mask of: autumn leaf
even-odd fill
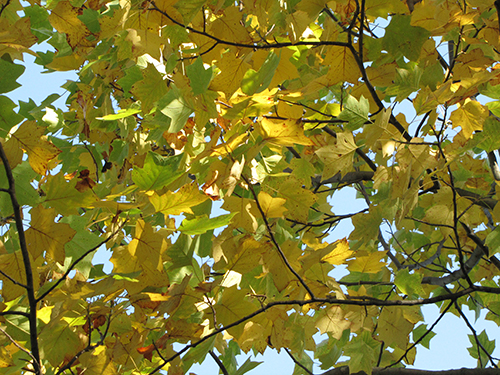
[[[259,127],[265,140],[271,143],[286,146],[291,146],[298,144],[309,146],[313,145],[312,141],[303,134],[303,129],[299,121],[291,120],[269,120],[265,118],[260,123]]]
[[[339,265],[345,262],[346,259],[350,257],[354,253],[349,248],[348,242],[346,238],[338,240],[332,244],[328,245],[327,248],[332,250],[326,255],[321,258],[321,262],[326,262],[330,264]]]
[[[12,138],[16,139],[19,143],[19,147],[23,149],[28,155],[28,160],[34,171],[42,175],[46,174],[49,162],[57,156],[61,151],[43,135],[45,131],[43,128],[37,126],[34,121],[25,121],[17,130],[16,132],[12,134]]]
[[[168,192],[165,194],[160,196],[155,193],[154,195],[149,198],[151,203],[157,212],[161,212],[166,215],[179,215],[185,212],[188,213],[193,214],[192,207],[202,203],[208,199],[208,197],[200,192],[196,184],[190,184],[184,186],[176,192]]]
[[[483,124],[488,116],[488,110],[477,101],[467,100],[464,105],[455,110],[450,116],[450,120],[455,128],[456,127],[460,126],[464,135],[467,139],[471,137],[475,131],[481,131],[483,128]]]
[[[54,222],[57,215],[54,208],[45,209],[40,205],[31,210],[30,213],[32,219],[30,227],[26,232],[26,240],[34,260],[45,253],[53,260],[63,264],[66,256],[65,251],[65,244],[69,242],[75,236],[76,232],[67,224]]]

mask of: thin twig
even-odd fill
[[[80,257],[75,260],[70,266],[60,279],[57,280],[50,288],[37,298],[36,299],[36,303],[42,300],[63,282],[69,274],[79,262],[83,260],[86,256],[96,250],[101,246],[109,241],[122,229],[126,222],[125,220],[116,231],[112,233],[109,237],[102,241],[97,245],[83,253]]]

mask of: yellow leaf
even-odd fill
[[[343,174],[352,170],[354,157],[357,148],[352,133],[348,132],[337,133],[337,141],[335,145],[330,145],[319,148],[316,153],[320,159],[325,165],[323,175],[324,179],[330,178],[339,172]]]
[[[250,35],[246,29],[242,24],[242,15],[237,7],[231,7],[226,9],[223,15],[211,23],[209,34],[213,35],[222,39],[243,43],[251,43],[252,41]]]
[[[330,85],[334,85],[340,82],[345,82],[356,83],[360,76],[359,68],[353,55],[347,47],[337,46],[333,46],[328,49],[328,52],[323,63],[326,66],[330,66],[327,75]]]
[[[68,43],[73,47],[80,46],[84,46],[88,47],[94,44],[87,39],[91,34],[83,22],[78,17],[80,8],[73,7],[69,1],[64,0],[59,2],[58,2],[55,8],[51,10],[49,17],[49,21],[56,30],[67,35]]]
[[[5,249],[2,244],[0,247],[0,253],[4,253],[0,257],[0,263],[4,271],[9,277],[18,282],[26,285],[26,281],[24,263],[21,251],[16,251],[12,253],[5,254]],[[0,275],[0,279],[2,282],[2,297],[5,302],[10,301],[20,296],[25,293],[25,289],[22,287],[13,283],[10,279],[1,274]],[[38,272],[33,272],[34,279],[33,284],[38,287],[39,284],[39,277]],[[33,259],[30,259],[32,263],[33,265]]]
[[[83,372],[88,375],[113,375],[117,374],[116,365],[113,361],[113,356],[112,355],[105,346],[98,346],[95,350],[82,354],[79,358],[79,362],[81,366]]]
[[[214,307],[217,318],[217,322],[224,325],[230,324],[237,320],[242,318],[251,312],[256,308],[247,299],[246,292],[243,290],[238,290],[236,285],[225,290],[220,299]],[[241,324],[228,329],[229,334],[230,334],[237,339],[243,334],[244,326]]]
[[[465,138],[467,139],[471,138],[474,131],[483,129],[483,124],[489,114],[489,110],[478,102],[469,99],[465,101],[465,105],[461,106],[453,112],[450,116],[450,121],[452,122],[453,128],[459,126],[462,128],[462,132]]]
[[[241,228],[246,230],[252,233],[257,230],[258,224],[255,216],[250,212],[253,212],[252,206],[256,203],[250,199],[232,196],[225,198],[222,208],[232,213],[237,212],[239,213],[234,216],[230,225],[236,228]]]
[[[258,195],[258,201],[264,214],[265,218],[278,218],[282,217],[287,210],[284,206],[286,199],[282,198],[274,198],[266,192],[261,191]],[[261,214],[256,205],[252,207],[251,213],[256,217],[261,217]]]
[[[0,57],[6,53],[9,53],[15,56],[19,53],[19,58],[22,59],[22,52],[26,52],[34,54],[29,48],[30,47],[37,42],[36,36],[32,34],[30,19],[26,17],[27,18],[18,19],[13,25],[5,18],[0,19]]]
[[[65,256],[65,250],[64,246],[75,236],[76,232],[69,224],[53,222],[57,214],[54,208],[45,209],[40,205],[30,210],[31,221],[30,228],[25,232],[28,249],[35,260],[45,252],[49,255],[51,259],[56,261],[61,264],[64,264]]]
[[[316,322],[316,326],[322,334],[326,333],[330,333],[335,339],[340,340],[342,336],[343,331],[349,328],[351,324],[345,317],[345,313],[340,306],[331,306],[319,315],[320,316]]]
[[[336,265],[340,265],[344,263],[346,259],[350,257],[354,253],[349,248],[348,240],[345,238],[333,242],[335,243],[328,245],[328,249],[332,249],[330,253],[324,256],[321,260],[321,262],[326,262],[330,264]]]
[[[300,39],[308,26],[313,20],[309,16],[306,12],[301,10],[298,10],[286,16],[286,20],[289,31],[290,39],[294,42]]]
[[[279,292],[282,291],[293,281],[298,282],[296,278],[285,264],[281,256],[274,247],[269,247],[262,257],[263,261],[263,269],[264,273],[272,273],[272,280]],[[281,250],[292,267],[295,271],[300,272],[301,265],[298,260],[303,253],[295,241],[288,240],[281,245]]]
[[[35,121],[25,121],[11,137],[14,138],[19,142],[19,147],[25,150],[28,155],[28,160],[30,165],[37,174],[45,175],[47,171],[49,162],[57,156],[62,151],[44,137],[44,128],[37,126]]]
[[[241,177],[241,174],[245,164],[245,159],[243,155],[241,163],[237,159],[232,166],[229,175],[224,180],[221,185],[221,188],[226,189],[226,196],[229,197],[232,193],[237,185]]]
[[[248,63],[244,62],[243,58],[238,58],[234,53],[228,52],[221,61],[217,64],[221,72],[215,77],[210,86],[210,89],[217,91],[221,91],[225,93],[228,100],[239,88],[244,75],[251,67]]]
[[[271,143],[284,146],[293,146],[297,144],[308,146],[315,145],[312,141],[304,135],[302,126],[300,122],[295,120],[274,120],[263,118],[261,122],[258,126],[265,140]]]
[[[179,215],[185,213],[193,214],[191,207],[198,205],[209,199],[206,195],[202,194],[195,183],[185,185],[176,192],[168,192],[161,196],[154,194],[149,198],[154,207],[157,212],[161,212],[167,215]]]
[[[155,232],[152,226],[142,220],[138,220],[135,227],[135,235],[131,242],[128,244],[129,252],[141,260],[141,264],[150,263],[152,267],[160,271],[163,269],[161,255],[167,249],[167,241],[162,235],[157,232]]]
[[[356,256],[356,258],[347,262],[348,264],[348,268],[350,272],[371,273],[378,273],[386,264],[380,261],[386,256],[385,252],[376,251],[365,256]]]
[[[310,208],[318,198],[312,191],[302,188],[302,183],[293,177],[291,177],[286,179],[280,187],[279,192],[287,201],[284,207],[288,208],[288,214],[294,219],[302,223],[307,223]]]

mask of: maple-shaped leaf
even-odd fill
[[[348,261],[348,267],[349,271],[353,272],[368,273],[378,273],[386,264],[380,260],[387,256],[385,252],[379,251],[365,255],[357,254],[356,258]]]
[[[63,1],[58,2],[55,8],[51,10],[49,17],[49,21],[56,30],[67,35],[68,41],[72,47],[81,46],[86,46],[84,47],[92,46],[92,42],[87,37],[92,34],[85,25],[79,18],[79,8],[73,6],[70,1],[63,0]]]
[[[465,138],[469,139],[475,131],[480,131],[483,129],[483,125],[486,119],[489,115],[489,112],[487,108],[476,101],[472,100],[466,100],[464,105],[460,106],[459,108],[452,112],[450,116],[450,120],[454,128],[459,126],[462,128],[462,132]]]
[[[359,335],[358,335],[347,343],[343,348],[343,354],[350,357],[349,366],[349,372],[355,373],[363,371],[368,375],[372,375],[372,370],[375,366],[378,355],[378,351],[380,344],[379,342],[373,339],[371,333],[366,331]]]
[[[35,54],[28,48],[37,42],[37,38],[31,31],[31,25],[29,17],[24,17],[17,20],[12,24],[4,16],[0,20],[0,57],[6,54],[10,54],[22,60],[22,53],[25,52]]]
[[[411,17],[406,15],[394,15],[386,29],[386,33],[382,41],[382,46],[391,54],[396,57],[403,55],[413,61],[417,60],[424,42],[428,39],[430,32],[420,27],[410,25]]]
[[[345,106],[341,113],[338,115],[339,119],[345,120],[349,122],[348,129],[352,131],[362,127],[365,123],[370,122],[369,116],[368,116],[370,109],[369,101],[362,95],[358,101],[353,95],[349,95],[346,101]]]
[[[284,206],[287,200],[283,198],[275,198],[263,191],[260,191],[257,199],[261,209],[262,209],[265,218],[277,218],[282,217],[287,210]],[[252,206],[251,213],[256,217],[261,217],[262,215],[258,209],[256,204],[255,206]]]
[[[0,279],[2,282],[2,289],[1,294],[4,301],[11,301],[25,293],[25,288],[12,282],[11,279],[12,279],[26,286],[26,277],[23,257],[20,250],[10,253],[6,253],[6,249],[0,240],[0,264],[2,265],[2,269],[8,277],[0,273]],[[39,276],[37,272],[33,272],[34,281],[34,285],[39,285]],[[34,262],[31,257],[31,262]]]
[[[39,334],[39,342],[42,348],[44,348],[44,358],[54,366],[60,365],[66,358],[68,355],[68,360],[72,357],[79,351],[85,347],[84,344],[72,325],[70,319],[52,319],[49,324],[45,325]]]
[[[141,264],[149,263],[160,271],[162,270],[161,255],[167,248],[166,238],[157,232],[155,232],[152,226],[142,220],[138,220],[135,227],[135,233],[133,238],[128,245],[128,249],[131,254],[141,260]]]
[[[143,168],[135,168],[132,173],[132,179],[141,189],[148,190],[159,190],[168,185],[185,173],[181,170],[178,169],[183,156],[182,154],[169,157],[164,157],[154,152],[149,152],[144,163]]]
[[[202,59],[199,57],[190,65],[186,66],[186,71],[187,75],[190,80],[193,93],[193,95],[197,95],[202,94],[206,92],[209,86],[213,76],[213,68],[205,69]]]
[[[157,68],[152,64],[148,63],[147,67],[142,70],[143,79],[134,83],[130,91],[135,95],[141,98],[142,111],[145,113],[149,113],[153,107],[155,103],[167,94],[168,90],[167,85]]]
[[[388,345],[394,344],[402,349],[406,349],[409,338],[409,334],[413,329],[413,324],[405,318],[401,307],[394,307],[389,309],[383,309],[378,320],[378,329],[377,329],[380,339],[384,341]]]
[[[98,346],[95,350],[84,353],[79,357],[79,366],[85,374],[92,375],[115,375],[119,373],[117,369],[116,363],[112,360],[112,356],[110,352],[106,346]]]
[[[236,285],[224,290],[220,299],[214,307],[218,322],[224,325],[230,324],[230,323],[242,318],[255,310],[254,306],[248,299],[246,291],[238,289]],[[240,325],[228,329],[229,333],[236,338],[239,338],[243,332],[244,327],[241,323]]]
[[[0,60],[0,93],[5,93],[13,90],[22,85],[16,82],[15,80],[20,77],[26,68],[22,65],[15,64],[4,60]]]
[[[57,215],[55,208],[45,209],[40,205],[30,210],[31,222],[30,227],[26,232],[26,241],[30,252],[35,260],[45,252],[49,255],[51,259],[63,264],[65,259],[65,244],[69,242],[75,236],[76,232],[68,224],[58,223],[54,221]]]
[[[38,127],[35,121],[25,121],[17,130],[16,132],[12,134],[12,138],[15,138],[19,143],[19,147],[23,149],[28,155],[28,160],[34,171],[41,175],[45,175],[47,171],[49,162],[62,152],[43,135],[45,131],[42,127]]]
[[[309,210],[313,204],[317,200],[317,196],[312,191],[302,188],[302,183],[298,180],[292,177],[285,180],[279,189],[279,195],[286,199],[285,207],[288,209],[288,214],[294,219],[302,223],[306,223],[309,215]]]
[[[278,291],[282,291],[292,282],[297,279],[296,278],[284,262],[282,257],[275,249],[270,247],[262,256],[263,262],[263,271],[266,273],[270,273],[272,277],[272,281],[276,287]],[[301,265],[298,260],[303,253],[296,242],[289,240],[281,244],[281,249],[289,263],[295,271],[300,271]]]
[[[228,52],[226,57],[222,61],[217,64],[221,72],[214,78],[210,87],[212,90],[225,92],[227,98],[229,98],[237,91],[244,76],[247,71],[251,66],[242,59],[237,57],[232,52]]]
[[[330,264],[336,265],[340,265],[344,263],[346,259],[350,257],[354,253],[349,248],[348,240],[344,238],[334,242],[333,244],[329,244],[326,248],[331,252],[321,258],[321,262],[326,262]],[[324,251],[326,250],[321,250]]]
[[[81,192],[76,189],[77,179],[74,179],[68,182],[65,179],[62,173],[58,173],[58,174],[48,179],[47,183],[41,186],[45,196],[44,203],[51,207],[55,208],[58,213],[62,215],[77,213],[80,207],[88,207],[98,200],[91,189]]]
[[[308,146],[315,145],[309,138],[304,135],[303,127],[300,121],[294,120],[275,120],[263,118],[261,122],[257,125],[261,132],[264,139],[265,140],[271,143],[284,146],[293,146],[297,144]]]
[[[179,215],[183,213],[188,213],[193,214],[192,207],[202,203],[210,198],[204,194],[202,194],[198,188],[197,184],[193,183],[188,185],[185,185],[176,192],[167,192],[166,194],[159,196],[156,193],[148,199],[154,207],[157,212],[161,212],[167,215]]]
[[[422,274],[414,273],[410,273],[406,267],[405,269],[399,270],[396,275],[394,282],[400,291],[405,294],[412,297],[422,295],[424,292],[421,283],[423,276]]]
[[[337,141],[335,145],[330,145],[319,148],[316,153],[325,166],[322,178],[327,179],[335,175],[339,172],[343,175],[346,173],[351,171],[353,167],[354,157],[357,147],[351,132],[344,132],[340,133],[337,133]]]
[[[241,228],[246,230],[249,232],[255,232],[258,226],[256,218],[252,213],[254,211],[255,201],[245,198],[241,198],[232,196],[226,198],[221,208],[228,211],[232,213],[237,213],[232,219],[231,226],[237,228]]]
[[[334,85],[340,82],[345,82],[356,83],[360,76],[359,68],[355,59],[349,48],[340,46],[334,46],[329,49],[324,61],[324,65],[329,67],[327,76],[331,85]]]
[[[343,331],[349,328],[351,324],[346,318],[345,314],[343,310],[340,306],[332,306],[325,310],[324,310],[319,314],[315,324],[322,334],[326,333],[330,333],[334,338],[338,340],[342,337]]]

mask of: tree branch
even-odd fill
[[[21,254],[23,258],[23,262],[26,278],[26,289],[29,305],[29,325],[30,345],[33,362],[34,374],[41,375],[40,356],[38,342],[37,319],[37,301],[35,297],[34,282],[29,251],[28,250],[23,226],[21,208],[17,199],[16,193],[15,182],[11,167],[1,141],[0,144],[0,157],[4,166],[9,186],[8,191],[13,209],[15,219],[15,223],[18,233]]]

